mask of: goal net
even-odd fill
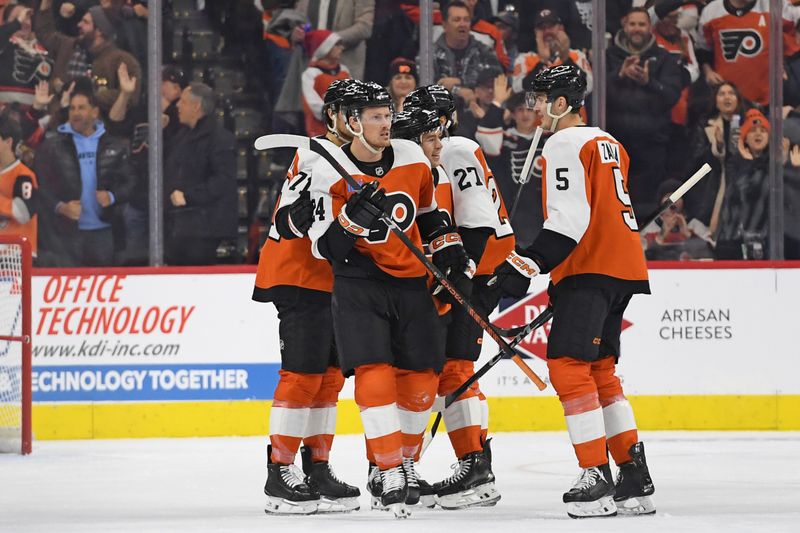
[[[20,237],[0,236],[0,452],[30,453],[32,441],[31,434],[31,316],[30,293],[31,257],[29,241]]]

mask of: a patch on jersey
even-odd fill
[[[620,164],[619,146],[618,144],[603,140],[598,140],[597,144],[602,163],[613,163]]]
[[[359,184],[358,188],[353,187],[348,180],[347,185],[347,192],[358,192],[364,184],[364,180],[357,178],[352,178]]]
[[[374,168],[376,176],[380,177],[383,176],[384,172],[384,170],[382,166],[378,166]]]
[[[756,31],[751,29],[733,29],[729,30],[720,30],[720,42],[724,59],[728,61],[735,61],[738,56],[753,57],[759,54],[762,50],[763,42],[761,35]]]

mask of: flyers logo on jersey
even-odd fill
[[[400,229],[405,232],[410,228],[416,217],[416,207],[412,198],[404,192],[395,192],[387,193],[385,197],[385,210],[392,218]],[[369,236],[365,238],[369,242],[375,244],[387,242],[390,232],[389,228],[383,221],[379,221],[370,229]]]
[[[724,59],[728,61],[735,61],[738,56],[753,57],[757,55],[761,52],[763,45],[763,40],[761,36],[757,31],[749,29],[721,30],[719,35]]]

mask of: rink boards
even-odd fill
[[[254,274],[251,268],[222,267],[213,269],[167,269],[38,271],[33,280],[33,363],[34,435],[39,439],[106,438],[165,436],[262,435],[268,433],[268,408],[277,379],[280,358],[275,307],[250,301]],[[642,429],[745,430],[800,430],[800,349],[795,339],[799,315],[794,304],[800,291],[800,263],[747,263],[747,270],[734,263],[662,264],[651,269],[652,296],[635,296],[625,316],[619,372]],[[492,431],[556,430],[564,428],[563,415],[552,387],[540,394],[510,361],[502,361],[480,383],[490,400]],[[546,304],[547,278],[535,279],[528,297],[492,317],[503,328],[532,321]],[[546,328],[529,336],[519,347],[535,371],[545,378]],[[361,432],[357,409],[352,400],[352,380],[347,381],[339,406],[338,433]],[[485,337],[482,362],[496,353],[496,345]]]

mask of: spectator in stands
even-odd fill
[[[751,109],[745,114],[738,143],[738,151],[732,158],[729,172],[727,173],[724,193],[721,203],[715,204],[709,227],[717,243],[714,255],[716,259],[766,259],[768,251],[769,176],[769,156],[768,149],[770,124],[764,115],[756,109]]]
[[[499,12],[496,16],[489,20],[497,27],[500,32],[505,49],[508,57],[509,65],[514,65],[516,59],[519,54],[518,40],[520,25],[519,17],[513,5],[508,4],[511,9]]]
[[[607,130],[624,145],[632,160],[628,178],[628,185],[635,212],[642,217],[653,208],[657,189],[664,177],[671,108],[677,102],[685,82],[684,72],[674,55],[656,45],[647,11],[642,8],[633,8],[623,19],[623,28],[615,35],[614,44],[607,52]]]
[[[293,8],[297,0],[274,1],[264,0],[264,22],[265,28],[263,34],[266,64],[264,69],[260,71],[263,81],[268,90],[270,102],[274,106],[282,90],[291,58],[293,47],[302,46],[305,36],[304,25],[310,26],[307,16]]]
[[[391,62],[390,67],[390,79],[387,89],[394,103],[395,112],[401,112],[406,96],[417,87],[419,81],[418,77],[416,64],[413,61],[400,57]]]
[[[56,32],[50,6],[52,0],[42,0],[34,21],[36,29],[40,32],[42,42],[55,57],[55,64],[53,74],[57,90],[64,86],[64,82],[78,77],[91,75],[97,100],[102,113],[107,113],[119,96],[118,71],[121,62],[126,63],[129,74],[137,80],[136,87],[128,106],[137,106],[140,95],[142,74],[139,62],[129,53],[118,48],[114,42],[115,28],[100,6],[90,7],[79,23],[79,38],[73,38]]]
[[[800,105],[800,50],[785,59],[783,96],[784,104],[793,107]],[[800,20],[795,24],[794,42],[800,44]]]
[[[73,0],[69,1],[63,0],[54,0],[52,9],[55,19],[56,27],[58,31],[70,36],[78,37],[78,23],[88,9],[88,8],[98,4],[97,0]]]
[[[641,240],[647,259],[652,260],[673,260],[708,259],[712,257],[711,249],[712,241],[709,228],[698,219],[690,217],[684,210],[684,200],[680,199],[641,231]],[[656,201],[660,204],[668,200],[670,195],[681,186],[681,182],[673,179],[667,179],[659,187]]]
[[[543,0],[540,7],[554,11],[563,22],[567,33],[571,39],[572,47],[588,54],[592,47],[593,0]],[[631,0],[606,0],[606,32],[614,36],[620,28],[620,21],[631,7]]]
[[[768,77],[769,71],[769,0],[713,0],[703,10],[700,17],[700,36],[697,46],[697,55],[708,84],[714,86],[726,81],[732,81],[737,85],[745,98],[762,106],[768,105],[769,89]],[[797,18],[797,11],[787,0],[783,0],[784,54],[788,58],[800,48],[795,41],[793,31]]]
[[[444,33],[434,42],[434,79],[458,97],[460,88],[472,89],[476,86],[479,73],[487,69],[493,69],[498,72],[502,71],[501,65],[494,51],[485,45],[477,41],[470,33],[470,12],[466,5],[459,0],[453,0],[446,7],[444,13]],[[462,106],[465,101],[462,97]]]
[[[17,235],[25,237],[30,241],[34,257],[37,253],[37,182],[35,173],[16,157],[16,149],[22,137],[22,133],[19,123],[6,113],[0,113],[0,235]]]
[[[213,90],[203,83],[193,82],[184,89],[177,105],[180,123],[187,127],[165,161],[165,194],[168,204],[167,208],[165,250],[168,263],[174,265],[207,265],[216,263],[216,251],[223,238],[235,238],[237,233],[237,201],[235,140],[233,134],[225,130],[217,123],[213,114],[215,105]]]
[[[497,106],[493,104],[495,100],[495,90],[508,94],[511,90],[508,86],[507,77],[498,69],[488,68],[481,71],[478,76],[476,85],[474,89],[460,88],[459,93],[459,102],[463,102],[464,106],[457,106],[458,116],[458,125],[455,134],[476,140],[476,134],[480,131],[479,122],[488,113],[495,114]],[[501,135],[503,129],[499,128],[487,134]],[[500,113],[502,121],[502,110]]]
[[[40,187],[40,266],[110,266],[114,264],[115,241],[114,230],[121,230],[119,223],[120,207],[127,202],[134,184],[134,178],[126,143],[107,134],[101,119],[97,99],[91,92],[75,89],[69,97],[69,121],[59,126],[56,134],[46,139],[36,153],[35,168]]]
[[[99,0],[105,14],[115,29],[115,42],[119,48],[128,52],[136,58],[140,65],[145,65],[147,61],[147,18],[148,14],[147,3],[139,1],[132,5],[126,4],[126,0]]]
[[[317,0],[299,0],[296,9],[300,12],[308,16],[312,27],[317,30],[327,30],[335,32],[339,35],[345,48],[341,60],[350,68],[353,78],[362,79],[364,71],[366,56],[366,42],[372,34],[375,5],[375,0],[331,0],[324,2]]]
[[[3,38],[0,42],[0,102],[10,103],[15,102],[30,106],[33,102],[34,90],[38,82],[49,79],[53,68],[53,59],[46,49],[38,40],[32,29],[31,19],[32,9],[22,5],[14,5],[4,10],[2,32]]]
[[[783,143],[787,144],[788,157],[784,167],[784,258],[788,260],[800,260],[800,111],[796,108],[789,111],[784,121],[784,133],[786,137]]]
[[[536,114],[526,105],[525,93],[512,93],[502,89],[502,81],[500,87],[495,87],[492,107],[479,122],[476,140],[480,143],[499,188],[506,207],[510,215],[519,191],[522,168],[528,153],[538,121]],[[522,190],[512,222],[517,243],[525,248],[533,242],[542,226],[543,220],[541,189],[541,152],[545,142],[544,135],[535,153],[534,160],[528,180]],[[504,126],[503,112],[500,106],[504,106],[512,119],[510,126]]]
[[[591,93],[593,81],[591,65],[582,51],[570,48],[570,39],[564,30],[563,23],[556,13],[548,9],[544,9],[538,13],[535,24],[536,51],[520,54],[515,61],[513,72],[513,88],[515,92],[523,92],[523,79],[530,74],[534,78],[541,70],[566,63],[574,64],[586,73],[587,83],[587,94]]]
[[[394,58],[401,57],[414,58],[419,50],[419,38],[415,23],[404,10],[407,4],[393,0],[376,0],[373,32],[366,45],[366,59],[364,75],[363,79],[374,81],[382,85],[388,84],[389,78],[389,64]]]
[[[690,155],[690,168],[697,169],[704,163],[708,163],[713,171],[687,193],[687,207],[696,216],[706,224],[710,224],[711,217],[716,203],[721,202],[730,160],[737,153],[741,125],[745,110],[745,104],[736,86],[728,81],[714,88],[712,100],[713,104],[709,113],[698,126],[692,137],[693,150]]]
[[[302,99],[305,118],[305,127],[307,135],[312,136],[323,135],[328,131],[323,121],[322,111],[324,94],[331,82],[337,79],[346,79],[351,77],[349,70],[345,65],[340,63],[340,58],[344,50],[344,46],[339,35],[327,30],[317,30],[305,33],[305,48],[310,61],[302,76]]]

